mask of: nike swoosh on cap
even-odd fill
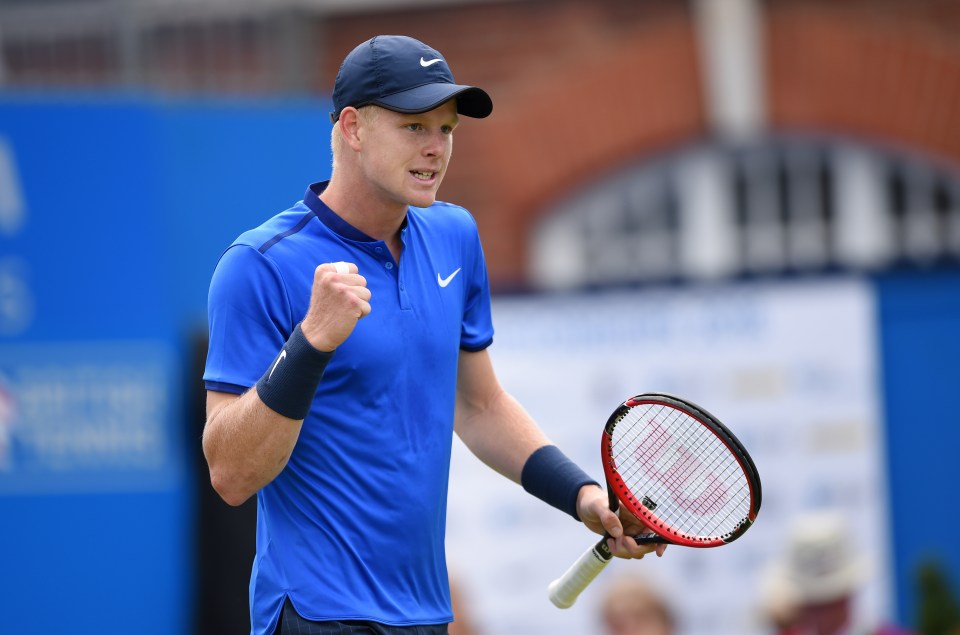
[[[428,61],[421,57],[420,60],[420,65],[425,68],[442,61],[442,58],[436,58]]]

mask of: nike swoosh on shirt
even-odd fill
[[[281,352],[276,361],[268,376],[267,382],[269,382],[272,375],[278,366],[279,366],[280,362],[284,360],[287,355],[287,350],[284,348]]]
[[[430,66],[441,61],[441,58],[436,58],[428,61],[421,57],[420,60],[420,65],[425,68]]]
[[[439,287],[443,288],[447,287],[453,279],[461,270],[461,268],[459,268],[445,278],[441,278],[440,273],[437,273],[437,280]]]

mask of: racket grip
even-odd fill
[[[552,603],[559,608],[568,608],[573,605],[580,594],[597,576],[609,563],[612,557],[606,544],[605,538],[583,553],[580,557],[562,576],[551,583],[548,588],[549,597]]]

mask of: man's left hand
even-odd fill
[[[618,513],[610,511],[607,492],[595,485],[585,485],[579,492],[577,503],[578,516],[589,529],[601,535],[606,534],[610,536],[607,543],[614,557],[639,559],[654,551],[658,557],[662,556],[666,548],[667,544],[637,544],[633,536],[650,531],[645,524],[621,506]]]

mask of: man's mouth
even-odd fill
[[[411,173],[416,179],[424,181],[429,181],[433,179],[437,173],[432,171],[411,171]]]

